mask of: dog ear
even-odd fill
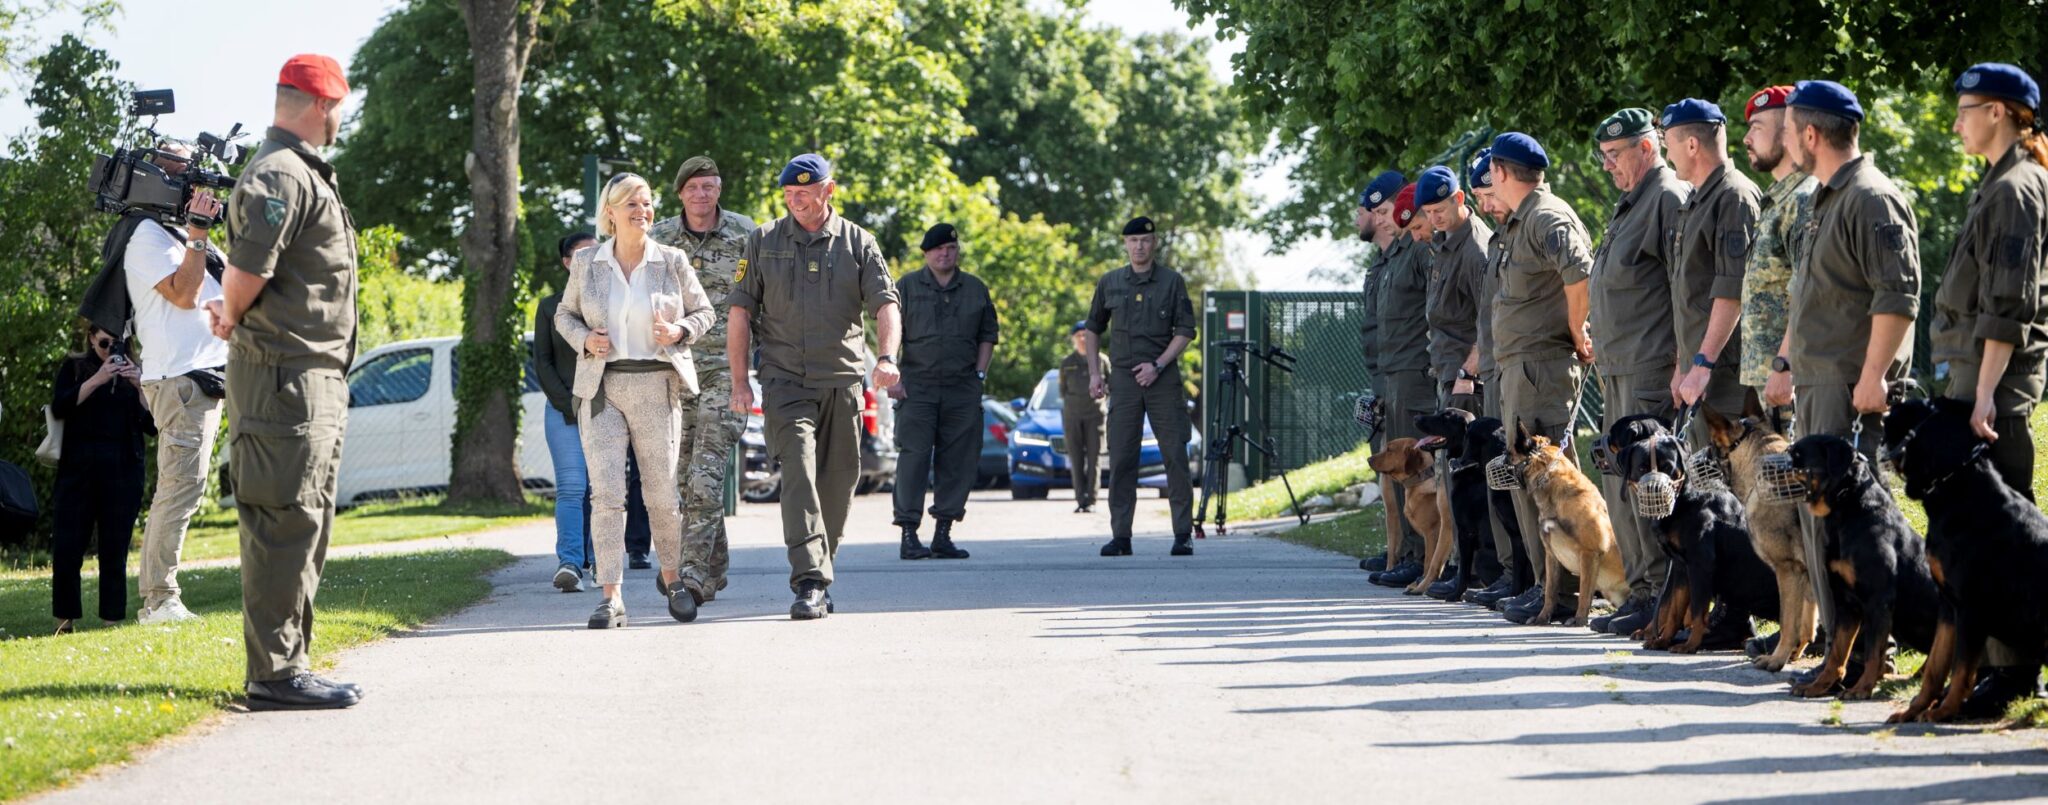
[[[1752,392],[1745,395],[1744,409],[1741,416],[1746,419],[1759,420],[1766,418],[1767,412],[1762,403],[1760,396]]]
[[[1711,407],[1703,403],[1700,407],[1700,415],[1706,422],[1712,440],[1717,447],[1726,448],[1733,439],[1737,432],[1735,424]]]
[[[1431,457],[1425,451],[1411,449],[1402,455],[1403,471],[1410,477],[1420,476],[1427,470],[1431,462]]]

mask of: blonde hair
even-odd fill
[[[637,174],[623,173],[615,176],[606,184],[601,192],[601,200],[597,224],[599,235],[609,238],[615,235],[616,229],[606,211],[622,205],[637,191],[644,191],[648,193],[651,203],[658,203],[648,182]]]

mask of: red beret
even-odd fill
[[[1415,198],[1417,190],[1415,183],[1408,183],[1397,195],[1393,214],[1396,225],[1405,228],[1410,225],[1417,210]]]
[[[319,98],[338,100],[345,98],[349,90],[342,68],[333,58],[322,55],[312,54],[300,54],[289,59],[280,71],[278,85],[288,86]]]
[[[1771,109],[1786,108],[1788,100],[1794,89],[1792,85],[1770,87],[1757,91],[1748,101],[1745,108],[1745,123],[1758,112]]]

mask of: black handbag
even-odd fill
[[[225,398],[225,377],[220,371],[207,369],[195,369],[183,375],[193,380],[203,394],[210,398],[218,400]]]

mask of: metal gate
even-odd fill
[[[1282,470],[1289,470],[1348,452],[1361,442],[1366,434],[1351,416],[1356,397],[1371,386],[1362,362],[1361,326],[1366,318],[1359,292],[1299,292],[1211,291],[1204,294],[1203,383],[1204,443],[1227,438],[1221,415],[1229,407],[1221,404],[1224,356],[1215,343],[1234,340],[1253,340],[1261,348],[1278,347],[1297,359],[1294,373],[1281,372],[1258,360],[1247,360],[1241,389],[1244,432],[1256,443],[1272,445],[1276,453],[1272,461],[1240,444],[1234,453],[1248,483],[1263,480]]]

